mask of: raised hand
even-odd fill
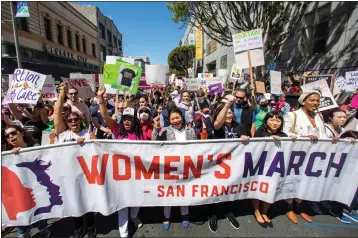
[[[158,116],[154,118],[154,127],[159,128],[160,128],[160,116]]]
[[[98,97],[101,97],[99,98],[103,97],[103,96],[106,92],[106,88],[102,86],[100,87],[99,88],[97,93]]]

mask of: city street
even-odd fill
[[[249,201],[242,201],[235,204],[236,210],[235,215],[240,223],[241,228],[236,231],[222,214],[219,218],[217,233],[212,233],[208,228],[207,218],[204,214],[200,214],[200,207],[190,208],[192,222],[186,231],[180,222],[179,208],[173,208],[172,213],[173,219],[169,230],[165,231],[161,223],[162,213],[162,209],[158,208],[142,208],[139,215],[145,225],[141,228],[134,232],[134,237],[232,237],[327,237],[357,237],[358,223],[344,224],[328,214],[328,211],[323,209],[324,215],[316,215],[312,216],[313,220],[311,224],[304,221],[298,216],[299,224],[296,225],[289,221],[284,212],[283,202],[279,202],[271,206],[269,214],[275,227],[266,229],[259,226],[253,215],[252,207]],[[119,237],[117,225],[117,214],[113,214],[108,217],[104,217],[96,213],[95,224],[98,233],[97,237]],[[73,232],[73,222],[72,218],[67,218],[56,222],[53,220],[49,221],[50,225],[51,237],[70,237]],[[16,237],[16,233],[12,232],[5,237]],[[30,233],[36,234],[39,229],[33,229]],[[133,234],[133,229],[131,229],[131,234]],[[307,212],[311,215],[314,214]]]

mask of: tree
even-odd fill
[[[171,51],[168,57],[168,64],[172,73],[174,71],[179,72],[183,72],[185,75],[185,77],[189,77],[188,69],[192,67],[194,58],[195,56],[195,46],[191,45],[184,45],[186,46],[181,46],[177,47]]]
[[[212,39],[225,46],[232,46],[232,35],[241,32],[261,28],[263,37],[265,57],[265,62],[275,61],[278,60],[283,47],[283,43],[294,34],[310,2],[251,2],[247,1],[239,2],[225,2],[213,1],[215,2],[199,1],[194,2],[191,1],[187,2],[169,2],[167,5],[173,14],[172,20],[177,23],[182,22],[184,27],[189,24],[193,25],[197,24],[201,26],[204,32]],[[266,75],[269,73],[266,70]]]

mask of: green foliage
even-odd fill
[[[195,55],[195,46],[191,45],[184,45],[186,46],[181,46],[177,47],[170,52],[168,56],[168,64],[171,70],[171,71],[176,70],[176,72],[181,73],[180,76],[183,72],[186,78],[187,76],[188,78],[188,69],[192,67],[193,66],[193,62]]]
[[[173,16],[172,18],[173,22],[177,23],[182,22],[187,22],[190,17],[189,14],[189,6],[188,2],[168,2],[167,5],[168,9],[173,12]]]

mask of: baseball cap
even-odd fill
[[[123,112],[122,117],[125,116],[129,116],[134,117],[134,113],[135,113],[133,108],[129,107],[128,107],[126,108],[125,108]]]

